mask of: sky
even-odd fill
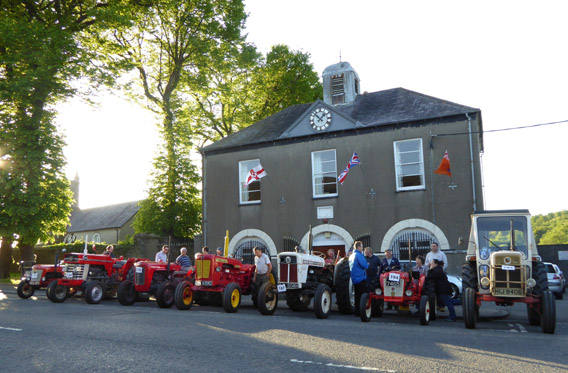
[[[358,73],[361,80],[361,93],[401,87],[460,104],[481,109],[484,130],[488,131],[568,120],[568,49],[566,45],[568,4],[562,1],[348,1],[324,0],[296,1],[250,0],[246,3],[248,40],[265,53],[275,44],[285,44],[296,50],[310,53],[315,69],[320,75],[326,67],[341,60],[349,62]],[[97,109],[75,100],[59,106],[57,121],[66,136],[67,176],[71,179],[78,175],[80,179],[79,208],[89,208],[146,198],[147,184],[158,142],[157,119],[148,111],[116,95],[100,94]],[[568,210],[568,143],[568,122],[502,132],[484,133],[483,174],[485,209],[511,209],[528,208],[533,215]]]

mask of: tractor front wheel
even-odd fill
[[[276,310],[278,303],[278,294],[276,286],[270,282],[268,282],[263,284],[260,288],[258,295],[258,300],[257,302],[259,311],[264,315],[272,315]]]
[[[241,291],[240,287],[237,283],[233,282],[227,285],[223,292],[222,304],[225,312],[229,313],[233,313],[237,312],[240,306],[241,298]]]
[[[384,310],[384,300],[382,299],[378,299],[376,300],[372,300],[372,316],[375,317],[382,317]]]
[[[105,292],[104,287],[101,281],[97,280],[93,280],[88,282],[87,283],[85,289],[85,299],[88,304],[98,304],[102,301],[104,296],[105,296]]]
[[[476,292],[473,288],[467,287],[463,294],[463,305],[462,305],[464,321],[466,328],[471,329],[475,329],[476,327],[479,316],[479,308],[476,302]]]
[[[429,297],[426,295],[422,295],[419,306],[419,312],[420,324],[423,325],[428,325],[431,317],[431,303]]]
[[[58,285],[57,281],[52,281],[48,286],[46,290],[46,294],[49,299],[53,302],[55,303],[59,303],[64,302],[68,295],[69,290],[67,286],[62,285]]]
[[[556,313],[555,302],[554,297],[551,291],[547,290],[542,292],[541,303],[542,301],[541,308],[542,312],[541,317],[541,328],[544,333],[550,334],[554,334],[555,330],[556,322]]]
[[[193,292],[191,288],[191,283],[188,281],[181,281],[177,286],[175,292],[175,305],[178,310],[188,310],[192,307],[193,301]]]
[[[132,280],[126,280],[122,282],[118,285],[117,296],[120,304],[126,306],[133,305],[136,301],[137,297],[137,293],[135,289],[134,284]]]
[[[173,285],[170,281],[166,281],[160,285],[157,291],[155,296],[158,307],[163,308],[170,308],[174,303],[174,299],[175,289]]]
[[[17,288],[17,294],[20,298],[25,299],[27,299],[34,295],[35,289],[35,288],[28,283],[30,282],[26,280],[20,282]]]
[[[369,293],[363,293],[360,300],[359,311],[360,309],[360,317],[363,322],[368,322],[371,320],[372,312],[372,303],[373,303],[371,299]]]
[[[328,317],[331,307],[331,302],[332,296],[331,289],[325,284],[319,284],[315,291],[314,302],[314,309],[316,317],[320,319],[324,319]]]
[[[299,291],[289,290],[285,292],[286,299],[286,303],[290,310],[297,312],[303,311],[307,311],[311,301],[311,297],[307,294],[305,294]]]

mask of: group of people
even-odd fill
[[[393,257],[391,248],[385,251],[385,257],[381,261],[378,257],[374,256],[370,247],[363,249],[363,243],[356,240],[349,256],[349,264],[351,272],[351,278],[355,293],[355,315],[359,316],[359,305],[362,294],[366,292],[372,292],[377,286],[381,273],[402,268],[397,257]],[[411,269],[420,274],[426,274],[426,282],[424,288],[425,294],[429,296],[437,296],[440,301],[439,306],[439,311],[444,306],[448,308],[449,314],[447,321],[455,321],[456,317],[455,311],[451,297],[452,291],[451,286],[445,273],[447,266],[447,257],[439,248],[438,243],[434,242],[431,245],[431,251],[427,254],[425,260],[420,254],[416,258],[416,265]]]

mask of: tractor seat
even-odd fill
[[[113,264],[113,268],[115,268],[119,269],[123,267],[126,262],[127,261],[121,260],[123,261],[117,261]]]

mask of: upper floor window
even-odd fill
[[[337,180],[336,157],[336,150],[329,150],[312,152],[312,174],[313,198],[337,196]]]
[[[397,191],[423,189],[425,188],[423,156],[422,139],[413,139],[411,140],[398,141],[394,142],[394,148],[396,180],[396,185]]]
[[[252,169],[260,164],[260,160],[256,159],[255,160],[239,161],[239,179],[240,201],[241,204],[261,203],[261,182],[258,180],[253,181],[247,186],[245,185],[250,171]]]

